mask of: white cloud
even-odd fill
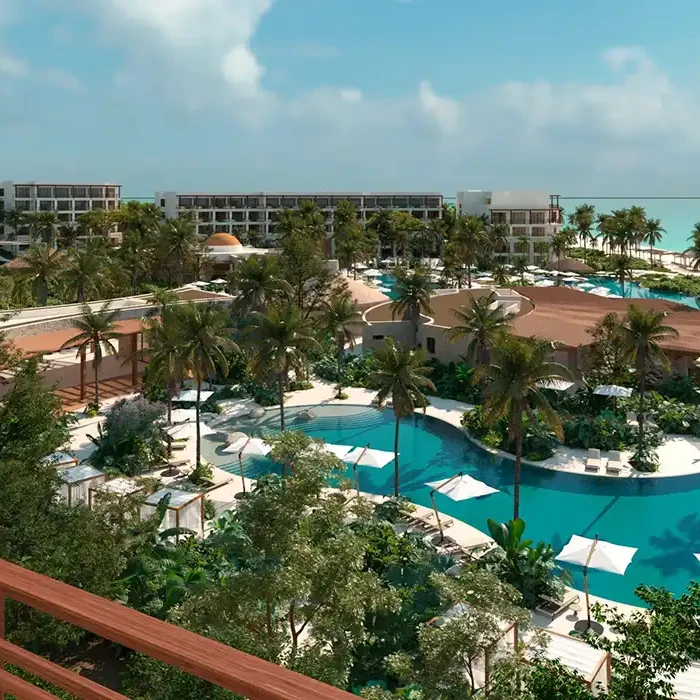
[[[82,89],[82,83],[77,77],[66,71],[58,68],[51,68],[41,72],[40,77],[48,83],[67,92],[80,92]]]
[[[354,88],[346,88],[340,90],[339,94],[342,100],[352,103],[358,103],[362,101],[363,97],[362,91],[358,89]]]
[[[29,67],[24,61],[5,54],[0,54],[0,74],[15,77],[27,75],[29,72]]]
[[[420,105],[425,116],[429,118],[438,128],[438,129],[446,134],[456,133],[459,129],[460,115],[460,108],[458,103],[452,99],[438,95],[434,90],[430,82],[423,80],[419,86],[419,97]]]

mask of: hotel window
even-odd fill
[[[160,206],[161,208],[165,208],[166,204],[166,200],[163,198],[161,198],[160,201]]]
[[[527,228],[525,227],[512,227],[512,236],[526,236],[527,234]]]
[[[508,224],[508,216],[506,212],[491,212],[491,224]]]
[[[54,187],[54,198],[59,199],[65,199],[70,198],[70,188],[65,186],[59,187]]]
[[[103,197],[103,188],[101,187],[90,187],[89,190],[89,197],[92,199],[99,199]]]
[[[442,205],[439,198],[429,197],[426,202],[427,207],[432,208],[438,208]]]
[[[96,200],[92,202],[92,209],[95,210],[104,210],[105,208],[105,202],[102,200]]]
[[[31,194],[30,187],[26,186],[16,186],[16,190],[15,194],[16,198],[30,198]]]
[[[179,202],[178,206],[181,208],[188,208],[188,209],[193,207],[193,199],[190,197],[179,197]],[[161,206],[165,208],[165,199],[161,199]]]
[[[373,340],[378,341],[384,340],[385,335],[373,335],[372,338]]]
[[[73,197],[76,198],[84,198],[88,196],[87,188],[83,186],[78,186],[80,187],[74,187],[73,190]]]
[[[4,197],[4,188],[0,188],[0,197]]]
[[[433,337],[427,337],[426,339],[426,343],[427,351],[431,354],[435,354],[436,350],[436,345],[435,338]]]
[[[267,197],[267,206],[270,208],[280,208],[281,206],[281,198],[279,197]]]
[[[297,206],[297,198],[285,197],[282,201],[282,206],[285,208],[293,208]]]
[[[544,226],[536,226],[532,227],[532,236],[538,236],[542,237],[546,235],[546,230]]]
[[[534,225],[535,224],[539,224],[543,225],[546,223],[545,218],[545,211],[534,211],[530,213],[530,223]]]
[[[51,200],[46,200],[48,201],[43,201],[39,202],[39,211],[45,212],[48,211],[53,211],[54,207],[53,206],[54,202]]]
[[[527,225],[526,212],[511,212],[511,225]]]
[[[88,202],[84,200],[76,200],[75,203],[74,207],[75,211],[80,211],[84,212],[88,210]]]

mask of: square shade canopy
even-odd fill
[[[59,476],[64,483],[69,484],[79,483],[85,481],[97,478],[106,475],[102,471],[86,464],[84,464],[64,469],[60,469]]]
[[[344,460],[350,451],[355,449],[351,446],[336,444],[325,443],[319,446],[321,450],[334,455],[340,459]]]
[[[179,509],[195,500],[200,499],[202,495],[201,493],[168,488],[164,488],[149,495],[144,504],[151,506],[157,506],[168,494],[170,497],[168,508]]]
[[[234,442],[225,447],[222,452],[230,454],[236,454],[240,456],[249,455],[265,456],[271,452],[272,447],[266,443],[262,439],[244,436],[239,438]]]
[[[628,398],[632,396],[632,389],[628,387],[624,387],[616,385],[601,385],[596,387],[593,393],[596,395],[614,397]]]
[[[596,540],[573,535],[571,539],[554,559],[568,563],[583,566],[620,575],[624,575],[638,548],[618,545],[602,540]]]
[[[556,391],[565,391],[574,386],[574,382],[562,380],[552,379],[537,384],[538,388],[548,389]]]
[[[73,465],[77,465],[78,461],[73,455],[65,452],[55,452],[43,459],[45,464],[59,468],[62,468]]]
[[[383,275],[385,273],[380,272],[379,270],[373,269],[368,269],[370,270],[365,270],[362,274],[367,277],[379,277]]]
[[[216,278],[218,279],[211,280],[210,284],[226,284],[226,280],[221,278]]]
[[[196,421],[196,409],[175,409],[171,411],[171,421],[173,424],[189,422],[192,422]]]
[[[460,501],[484,496],[499,492],[498,490],[468,475],[462,475],[456,478],[426,483],[427,486],[455,501]]]
[[[375,449],[356,447],[343,457],[343,461],[360,466],[365,466],[375,468],[382,468],[391,462],[395,456],[393,452],[379,450]]]
[[[194,422],[187,422],[172,426],[166,430],[166,433],[173,439],[177,440],[188,439],[196,436],[197,424]],[[200,429],[200,436],[210,435],[216,432],[204,423],[200,421],[199,425]]]
[[[103,483],[93,489],[94,491],[98,491],[104,493],[110,493],[122,496],[124,496],[132,494],[142,490],[142,487],[132,479],[125,477],[119,477]]]
[[[189,389],[187,390],[182,390],[177,396],[172,399],[173,402],[196,403],[197,401],[197,393],[196,389]],[[204,403],[215,394],[213,391],[200,391],[200,403]]]

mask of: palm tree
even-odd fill
[[[429,404],[428,399],[424,394],[423,390],[435,391],[434,384],[426,377],[433,369],[425,365],[425,352],[422,348],[414,349],[405,349],[391,338],[387,338],[383,347],[375,350],[374,355],[376,369],[372,376],[374,385],[379,388],[376,398],[378,407],[383,409],[388,399],[391,399],[395,417],[394,458],[394,496],[398,498],[400,489],[399,468],[399,431],[401,419],[413,415],[417,408],[425,410]]]
[[[236,345],[231,338],[232,329],[229,324],[229,315],[220,308],[212,304],[188,304],[175,307],[171,310],[177,326],[178,343],[180,347],[178,365],[191,374],[196,384],[197,395],[196,404],[196,465],[200,465],[201,457],[200,424],[200,400],[202,383],[218,369],[227,375],[228,367],[227,352],[236,349]]]
[[[430,219],[414,231],[411,242],[418,250],[420,259],[427,258],[429,253],[439,250],[444,239],[443,225],[441,219]]]
[[[510,321],[509,316],[503,314],[500,308],[491,308],[497,298],[495,291],[491,291],[488,295],[472,298],[469,306],[464,305],[457,309],[453,309],[453,314],[458,320],[458,324],[452,326],[448,333],[449,341],[454,342],[460,339],[466,339],[468,343],[466,357],[471,365],[486,363],[488,349],[494,345],[502,333],[507,332]]]
[[[683,252],[687,255],[691,255],[693,258],[692,268],[696,270],[700,269],[700,222],[697,222],[694,226],[693,230],[687,240],[692,244]]]
[[[663,240],[663,235],[666,231],[662,226],[660,218],[651,218],[646,221],[645,241],[650,245],[650,261],[653,266],[654,262],[653,259],[654,247]]]
[[[524,256],[518,256],[514,259],[513,266],[513,271],[516,275],[520,275],[520,281],[522,285],[526,284],[524,276],[527,271],[527,262]]]
[[[665,340],[678,337],[678,331],[674,328],[663,323],[665,312],[652,310],[644,311],[632,303],[628,309],[622,329],[625,340],[625,361],[635,367],[638,382],[639,402],[637,419],[639,428],[638,439],[638,451],[640,456],[643,452],[644,426],[644,402],[646,386],[646,375],[651,362],[660,364],[666,369],[670,369],[670,363],[659,343]]]
[[[608,253],[612,253],[612,252],[616,243],[615,222],[611,214],[600,214],[597,217],[597,222],[596,226],[601,240],[601,249],[607,244],[608,248]]]
[[[367,222],[367,228],[375,232],[379,240],[380,245],[383,247],[392,246],[392,256],[396,258],[396,241],[397,233],[394,212],[388,209],[383,209],[373,214]]]
[[[302,231],[303,227],[303,223],[294,209],[285,209],[277,215],[275,222],[275,230],[281,240],[295,233]]]
[[[577,232],[579,240],[582,242],[584,254],[584,261],[587,257],[586,252],[587,243],[590,239],[593,226],[595,222],[595,209],[594,205],[588,204],[582,204],[577,207],[572,214],[569,215],[569,224],[575,228]]]
[[[625,280],[632,277],[631,260],[626,254],[621,254],[614,259],[614,264],[613,271],[615,278],[621,285],[621,295],[625,297]]]
[[[497,285],[501,287],[505,286],[510,282],[507,268],[501,262],[496,262],[492,267],[491,271],[491,275]]]
[[[165,230],[166,254],[176,261],[178,272],[178,286],[182,286],[184,282],[184,268],[185,264],[189,259],[193,249],[197,241],[194,225],[186,219],[175,219],[168,222]]]
[[[497,223],[491,226],[488,232],[488,239],[489,245],[492,251],[497,254],[504,252],[508,250],[508,238],[510,235],[510,231],[507,224]]]
[[[26,212],[24,210],[15,208],[16,209],[11,209],[4,213],[4,223],[13,229],[15,238],[21,233],[22,229],[26,226],[28,217]]]
[[[564,233],[562,229],[553,236],[551,242],[551,248],[552,252],[557,258],[557,268],[560,273],[561,271],[562,258],[569,248],[568,236]]]
[[[69,249],[75,247],[78,241],[79,231],[78,225],[74,222],[63,222],[58,228],[56,245],[58,249]]]
[[[60,221],[56,212],[52,211],[42,211],[36,213],[34,223],[36,235],[41,238],[41,241],[52,247],[56,246],[57,231],[59,227]]]
[[[150,379],[161,382],[166,387],[167,397],[167,422],[171,424],[172,399],[175,394],[179,381],[183,378],[184,373],[181,363],[180,334],[178,319],[171,307],[165,306],[160,319],[146,318],[144,332],[149,350],[148,374]]]
[[[31,246],[23,258],[24,262],[28,265],[28,270],[33,283],[33,290],[39,306],[45,306],[48,300],[50,283],[60,272],[62,259],[63,255],[42,242]]]
[[[157,287],[153,286],[150,290],[149,303],[153,304],[159,307],[161,317],[164,318],[167,310],[172,306],[179,302],[180,298],[174,290],[163,287]]]
[[[117,218],[116,212],[99,209],[92,210],[83,214],[78,217],[78,222],[84,231],[93,233],[98,235],[105,240],[109,237],[109,233],[113,231]]]
[[[246,313],[250,311],[259,311],[264,312],[273,302],[290,293],[290,286],[283,278],[278,257],[272,256],[264,256],[254,255],[241,262],[234,272],[232,287],[238,294],[235,304],[236,308]]]
[[[88,297],[99,296],[109,282],[106,271],[108,261],[101,250],[88,245],[84,248],[75,250],[70,254],[68,268],[64,271],[64,276],[70,286],[76,292],[76,299],[78,303],[84,303]]]
[[[570,377],[570,372],[565,366],[551,361],[552,347],[550,342],[535,338],[519,338],[503,333],[493,349],[495,361],[490,365],[479,368],[480,377],[488,380],[488,394],[485,405],[485,420],[492,425],[504,418],[508,420],[510,440],[515,443],[514,484],[514,519],[519,519],[520,478],[523,442],[523,413],[534,419],[534,412],[538,410],[538,417],[563,440],[561,420],[549,403],[542,387],[552,380]]]
[[[95,406],[99,408],[99,371],[105,352],[109,355],[117,355],[118,351],[112,341],[120,337],[120,333],[116,330],[119,313],[118,309],[110,310],[110,302],[106,301],[97,313],[87,304],[83,305],[81,318],[75,321],[74,325],[80,332],[65,342],[61,349],[78,344],[77,356],[84,357],[91,346],[93,351],[94,395]]]
[[[468,287],[471,288],[471,269],[476,264],[479,253],[483,250],[485,242],[485,226],[482,219],[475,216],[468,215],[460,218],[454,237],[460,256],[467,268],[467,273]]]
[[[277,376],[280,406],[280,430],[285,431],[284,395],[290,368],[299,373],[305,371],[308,362],[306,353],[313,349],[319,349],[321,344],[312,336],[313,324],[309,319],[304,317],[299,309],[290,304],[280,307],[273,307],[267,313],[253,312],[250,325],[243,331],[252,353],[249,363],[250,372],[262,380],[272,374]]]
[[[410,272],[395,271],[396,279],[396,284],[394,288],[397,297],[391,304],[392,317],[400,316],[407,317],[413,323],[414,337],[414,345],[418,339],[418,325],[421,312],[427,314],[432,312],[430,301],[430,278],[424,270],[418,268]]]
[[[322,324],[325,329],[337,340],[338,381],[337,390],[337,399],[342,398],[342,362],[345,346],[349,345],[353,349],[355,342],[352,326],[358,324],[361,319],[356,305],[351,295],[346,293],[334,295],[326,304]]]

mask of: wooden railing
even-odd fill
[[[84,700],[126,700],[125,696],[12,644],[5,640],[5,599],[12,599],[135,651],[140,652],[252,700],[350,700],[351,694],[170,624],[0,559],[0,700],[8,693],[23,700],[50,700],[54,696],[3,670],[5,664],[12,664]]]

